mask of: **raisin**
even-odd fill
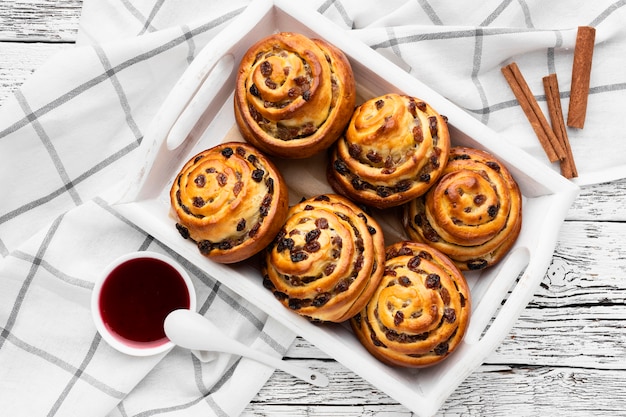
[[[197,186],[201,188],[205,186],[206,184],[206,179],[205,175],[201,174],[195,178],[194,182],[196,185]]]
[[[350,285],[350,281],[346,278],[338,282],[336,286],[335,287],[335,292],[340,293],[344,292],[348,290]]]
[[[326,201],[326,202],[330,201],[330,199],[327,195],[321,194],[323,195],[317,195],[319,196],[315,197],[314,201]]]
[[[449,347],[447,342],[442,342],[434,348],[434,353],[439,356],[443,356],[443,355],[447,354]]]
[[[475,196],[473,200],[474,204],[478,206],[482,205],[486,200],[487,198],[486,196],[482,194],[479,194]]]
[[[420,144],[423,142],[423,132],[421,126],[414,126],[412,130],[412,132],[414,140],[415,143]]]
[[[222,149],[221,153],[224,157],[228,159],[229,158],[233,155],[233,149],[229,147],[225,147],[227,148]]]
[[[309,257],[308,256],[305,252],[301,251],[297,251],[295,252],[291,252],[290,257],[290,258],[293,263],[297,263],[305,260]]]
[[[411,180],[407,179],[403,180],[402,180],[397,183],[396,183],[395,187],[398,192],[404,192],[410,189],[412,184]]]
[[[246,220],[247,219],[243,218],[237,223],[236,230],[239,231],[243,231],[245,228],[246,224]]]
[[[269,88],[273,90],[277,88],[277,84],[269,78],[265,80],[265,85]]]
[[[198,248],[200,252],[204,255],[206,255],[210,253],[213,248],[213,246],[211,242],[207,240],[202,240],[197,243]]]
[[[433,273],[429,274],[428,274],[426,279],[425,284],[428,289],[435,289],[440,287],[440,277],[438,274]]]
[[[248,235],[250,238],[254,238],[258,233],[259,229],[260,229],[261,225],[260,223],[256,223],[250,230],[248,234]]]
[[[353,178],[351,181],[351,184],[354,189],[358,191],[364,190],[366,187],[366,183],[361,180],[357,178]]]
[[[399,326],[404,320],[404,313],[401,311],[397,311],[394,316],[394,324],[395,326]]]
[[[454,323],[456,320],[456,313],[454,309],[450,308],[446,308],[444,309],[443,318],[449,323]]]
[[[328,227],[328,220],[325,218],[318,218],[317,220],[316,218],[315,225],[320,229],[327,229]]]
[[[384,100],[380,99],[376,101],[375,104],[376,109],[379,110],[383,107],[385,103]]]
[[[475,259],[467,262],[466,264],[469,270],[479,270],[485,268],[488,264],[486,260],[482,259]]]
[[[265,77],[269,77],[272,74],[273,68],[270,62],[266,61],[263,61],[260,65],[261,74]]]
[[[305,243],[304,250],[309,253],[314,253],[320,250],[321,248],[320,242],[316,241]]]
[[[499,207],[497,206],[491,205],[490,207],[489,205],[488,212],[489,216],[493,218],[494,216],[495,218],[499,210]]]
[[[355,159],[359,159],[361,155],[362,151],[360,145],[356,144],[350,144],[348,148],[348,152],[351,157]]]
[[[416,111],[417,106],[414,100],[411,98],[409,102],[408,109],[411,115],[415,118],[417,117],[417,109]]]
[[[347,166],[345,162],[339,159],[334,161],[333,166],[333,167],[339,174],[344,175],[348,174],[349,171]]]
[[[302,300],[299,299],[289,298],[288,303],[289,308],[293,310],[298,310],[302,308],[303,304]]]
[[[411,280],[406,276],[402,276],[398,278],[398,282],[401,286],[405,287],[409,287],[411,284]]]
[[[283,252],[281,251],[287,250],[291,251],[293,248],[295,243],[293,239],[289,238],[286,238],[279,241],[276,249],[278,253]]]
[[[329,292],[326,292],[319,294],[314,298],[312,302],[312,306],[316,307],[320,307],[326,304],[331,298],[331,294],[327,293]]]
[[[409,270],[416,272],[419,268],[420,263],[421,265],[421,258],[417,256],[413,256],[407,263],[407,268],[408,266]]]
[[[309,101],[311,98],[311,92],[308,90],[303,92],[302,97],[305,101]]]
[[[376,151],[372,150],[369,150],[366,155],[367,159],[376,164],[382,162],[382,156],[379,155]]]
[[[238,196],[244,186],[244,184],[242,181],[238,181],[233,187],[233,191],[234,196]]]
[[[260,94],[256,85],[254,84],[252,84],[250,88],[250,92],[253,96],[258,97],[260,97]]]
[[[336,264],[331,264],[333,263],[329,264],[324,268],[324,273],[326,276],[330,276],[334,271],[336,267]]]
[[[193,198],[193,203],[194,207],[200,208],[204,206],[205,204],[204,198],[197,196]]]
[[[272,199],[270,194],[269,196],[269,194],[264,197],[260,209],[260,214],[262,217],[266,217],[269,213]]]
[[[433,116],[430,116],[428,119],[431,137],[436,138],[437,136],[438,125],[437,121],[437,117]]]
[[[233,245],[234,247],[234,242],[230,240],[224,240],[218,244],[218,248],[221,250],[227,250],[232,249]]]
[[[259,182],[262,180],[265,173],[265,171],[261,169],[257,169],[253,170],[251,177],[254,181],[258,183]]]
[[[486,165],[497,172],[500,172],[500,168],[499,164],[493,161],[488,161],[487,160]]]
[[[391,189],[389,187],[383,186],[378,186],[376,189],[376,191],[377,195],[383,198],[385,198],[389,196],[393,193]]]
[[[187,239],[191,236],[190,235],[188,228],[178,223],[176,223],[176,228],[181,236],[182,237],[185,239]]]
[[[217,175],[217,179],[219,186],[224,187],[227,183],[228,177],[223,173],[218,173]]]
[[[322,232],[318,229],[313,229],[307,233],[305,237],[305,241],[308,243],[315,241],[320,237],[321,233]]]

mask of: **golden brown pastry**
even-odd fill
[[[234,104],[236,122],[245,139],[267,153],[287,158],[305,158],[327,148],[339,137],[349,120],[355,105],[356,95],[356,86],[350,62],[339,49],[320,39],[311,39],[299,33],[281,32],[267,37],[259,41],[246,52],[240,63],[236,81]]]
[[[382,276],[384,259],[384,243],[383,232],[375,220],[346,198],[338,195],[329,194],[314,197],[303,201],[290,208],[285,225],[268,249],[263,267],[264,284],[283,305],[313,321],[340,322],[347,320],[363,308]]]
[[[416,368],[429,366],[441,361],[453,352],[460,344],[468,326],[471,309],[470,291],[462,273],[445,255],[425,244],[407,241],[394,244],[387,248],[384,275],[371,299],[364,309],[349,321],[359,340],[374,357],[387,364],[395,366]]]
[[[197,154],[187,162],[176,177],[170,191],[171,205],[178,221],[176,226],[182,236],[196,242],[201,253],[220,263],[232,263],[248,258],[262,250],[270,243],[282,226],[288,210],[288,193],[286,184],[279,172],[268,158],[252,146],[245,143],[232,142],[221,144]]]
[[[518,185],[505,166],[490,154],[481,150],[463,147],[453,147],[451,151],[444,173],[436,185],[431,188],[426,195],[412,201],[404,207],[403,223],[411,239],[429,244],[446,254],[454,261],[461,270],[476,270],[485,268],[498,262],[510,249],[519,235],[522,219],[522,198]]]
[[[328,171],[328,181],[336,191],[358,202],[380,208],[398,206],[424,193],[440,176],[448,156],[450,141],[446,118],[440,115],[428,104],[417,98],[396,94],[388,94],[370,100],[357,107],[345,133],[333,146]]]

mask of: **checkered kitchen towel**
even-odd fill
[[[249,1],[155,0],[85,0],[77,46],[54,57],[0,108],[0,336],[0,414],[14,416],[238,415],[273,371],[257,364],[225,355],[208,364],[199,363],[190,353],[177,348],[163,358],[129,358],[113,351],[97,335],[89,314],[89,295],[98,270],[121,253],[144,249],[167,253],[186,265],[196,284],[200,312],[227,324],[239,338],[256,347],[281,356],[294,336],[250,304],[236,296],[111,209],[109,203],[142,157],[142,136],[168,92],[203,46],[241,13]],[[520,0],[487,0],[479,3],[450,0],[305,0],[302,5],[320,13],[414,75],[519,146],[549,164],[523,114],[500,73],[500,66],[516,60],[541,104],[545,105],[541,78],[551,72],[558,74],[566,110],[576,26],[591,25],[597,28],[588,117],[584,129],[569,131],[582,184],[626,177],[623,111],[626,105],[626,57],[626,1]]]

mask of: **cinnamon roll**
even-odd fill
[[[465,147],[454,147],[451,151],[443,176],[425,195],[408,203],[404,208],[403,223],[406,230],[411,239],[429,244],[449,256],[461,270],[476,270],[485,268],[498,262],[512,247],[520,232],[522,220],[522,196],[517,184],[506,167],[492,155],[484,151]]]
[[[417,98],[396,94],[388,94],[369,100],[356,108],[344,135],[333,145],[328,171],[328,180],[335,191],[361,203],[380,208],[398,206],[425,193],[440,176],[448,157],[450,142],[447,119],[439,114],[427,103]]]
[[[222,263],[232,263],[248,258],[264,249],[273,239],[282,226],[288,210],[288,192],[286,184],[279,172],[268,158],[252,146],[245,143],[231,142],[221,144],[199,153],[186,163],[176,177],[170,191],[171,206],[177,219],[176,227],[182,236],[195,242],[200,252],[215,261]]]
[[[351,326],[359,340],[372,355],[384,363],[394,366],[419,368],[438,363],[450,355],[460,345],[468,326],[471,308],[470,292],[465,278],[460,270],[443,254],[427,245],[415,242],[405,241],[391,245],[386,250],[386,258],[383,277],[371,299],[364,309],[350,320]]]
[[[244,138],[249,142],[267,153],[287,158],[305,158],[327,148],[339,137],[349,120],[355,105],[356,95],[356,86],[351,66],[344,54],[334,46],[320,39],[311,39],[301,34],[288,32],[282,32],[264,38],[251,47],[241,60],[236,81],[234,104],[236,122]]]
[[[273,243],[268,247],[263,268],[264,284],[284,306],[313,321],[328,322],[341,322],[347,320],[363,308],[382,276],[384,259],[384,240],[382,230],[376,221],[352,202],[339,195],[329,194],[314,197],[303,201],[290,208],[285,224]]]

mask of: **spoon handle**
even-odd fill
[[[216,326],[206,318],[200,314],[190,310],[180,309],[172,312],[165,319],[164,327],[167,337],[176,345],[189,349],[201,351],[208,351],[228,353],[246,357],[274,368],[279,369],[315,386],[324,387],[330,382],[324,374],[305,367],[298,366],[283,360],[253,349],[246,345],[225,334]]]
[[[326,375],[311,369],[293,364],[279,358],[274,357],[254,349],[253,349],[236,341],[230,345],[229,353],[236,354],[256,361],[277,369],[279,369],[315,386],[322,387],[328,386],[329,381]]]

